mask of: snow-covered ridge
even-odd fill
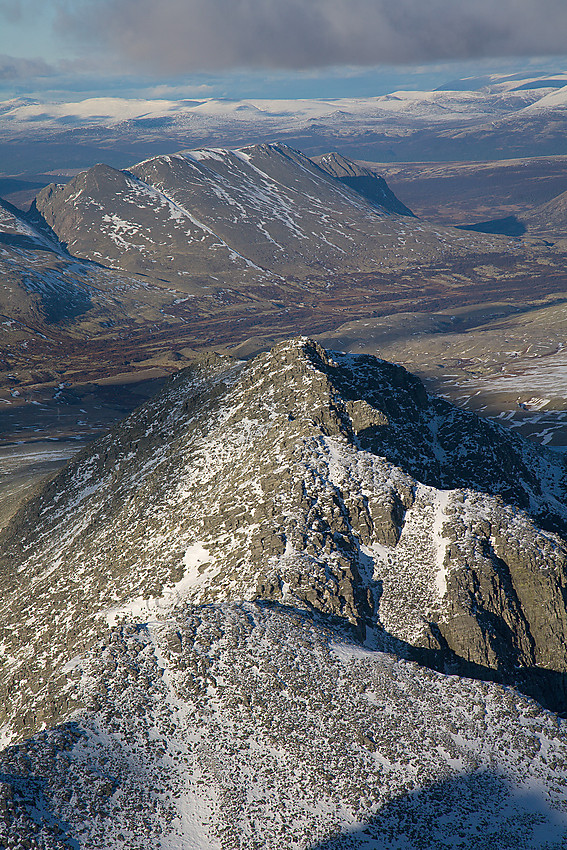
[[[513,108],[521,108],[554,95],[538,85],[539,79],[526,77],[524,84],[534,84],[532,89],[521,90],[522,81],[491,86],[479,91],[396,91],[382,96],[363,98],[292,99],[256,99],[234,100],[210,98],[197,98],[190,100],[176,100],[108,97],[102,98],[89,98],[74,102],[43,102],[20,99],[0,102],[0,112],[7,126],[24,125],[34,127],[80,126],[85,124],[111,126],[127,121],[144,121],[162,119],[191,123],[195,121],[228,120],[236,122],[267,121],[276,119],[313,120],[329,119],[336,115],[343,116],[385,118],[392,116],[436,120],[459,119],[504,112]]]
[[[329,352],[303,338],[280,344],[247,364],[214,355],[201,358],[110,434],[88,447],[22,508],[2,535],[0,680],[3,742],[20,742],[0,756],[0,836],[41,837],[47,850],[61,850],[71,840],[82,850],[106,847],[231,850],[289,847],[298,850],[413,847],[418,842],[435,850],[457,833],[475,847],[488,836],[504,848],[536,850],[552,834],[559,850],[567,832],[564,768],[567,746],[562,722],[512,688],[463,676],[516,685],[548,706],[561,699],[567,639],[564,465],[551,454],[428,394],[415,376],[377,358]]]

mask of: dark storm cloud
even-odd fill
[[[567,28],[567,0],[159,0],[66,0],[61,0],[59,26],[71,37],[89,37],[96,46],[105,47],[135,66],[174,72],[245,67],[256,68],[306,69],[344,64],[369,65],[517,55],[547,55],[564,53]]]

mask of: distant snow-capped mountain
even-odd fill
[[[492,77],[482,88],[472,84],[470,90],[466,89],[467,81],[459,81],[460,88],[451,91],[443,87],[435,91],[396,91],[389,94],[365,98],[294,99],[260,99],[238,100],[208,98],[180,100],[104,97],[90,98],[74,102],[44,102],[28,99],[5,100],[0,106],[6,128],[60,128],[62,124],[112,126],[123,122],[168,119],[173,122],[190,122],[194,119],[213,120],[218,119],[239,122],[281,120],[308,120],[359,118],[384,118],[391,114],[401,120],[459,120],[468,116],[472,118],[522,108],[549,96],[540,78],[527,78],[511,83]],[[567,76],[554,75],[555,85],[567,85]]]
[[[544,122],[553,114],[563,121],[565,73],[544,76],[491,76],[454,82],[435,91],[398,91],[376,97],[327,99],[260,99],[238,100],[199,98],[185,100],[109,98],[88,98],[75,102],[40,102],[29,99],[16,99],[0,103],[2,122],[0,141],[5,170],[11,173],[33,172],[61,167],[87,167],[112,155],[111,165],[122,168],[134,159],[186,147],[239,147],[268,139],[284,142],[315,156],[334,150],[351,157],[369,161],[407,161],[503,158],[564,152],[557,135],[550,146]],[[500,140],[491,155],[483,131],[502,122],[509,139],[508,151]],[[466,151],[459,134],[462,129],[467,131]],[[13,144],[17,140],[26,140],[25,152]]]

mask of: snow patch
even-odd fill
[[[442,530],[446,517],[446,508],[450,500],[452,491],[437,490],[434,499],[434,508],[435,514],[432,529],[433,543],[435,550],[436,563],[438,568],[435,581],[440,597],[445,596],[447,591],[447,568],[444,562],[447,547],[449,540],[443,536]]]
[[[155,621],[161,621],[167,617],[168,612],[186,597],[187,593],[197,585],[202,577],[200,568],[209,562],[209,552],[199,543],[195,543],[187,549],[182,562],[188,570],[177,583],[163,588],[162,596],[156,597],[138,597],[127,603],[107,609],[103,614],[109,626],[113,626],[123,620],[136,620],[144,622]]]

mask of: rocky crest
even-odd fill
[[[160,395],[139,409],[111,433],[83,451],[17,513],[2,535],[2,643],[5,662],[1,694],[7,733],[20,736],[69,714],[75,703],[74,685],[64,667],[116,623],[151,619],[185,601],[201,604],[257,599],[319,613],[350,625],[358,636],[436,668],[516,684],[556,711],[565,709],[567,554],[565,544],[565,468],[555,455],[426,393],[420,381],[403,369],[372,357],[328,353],[309,340],[281,344],[247,364],[210,356],[174,378]]]
[[[85,449],[16,514],[0,537],[2,626],[0,664],[5,749],[0,755],[0,847],[50,850],[195,847],[201,850],[332,850],[452,846],[455,834],[472,850],[493,846],[508,850],[560,850],[567,836],[567,738],[564,722],[504,683],[516,685],[548,707],[565,710],[566,624],[565,469],[557,456],[427,394],[419,380],[399,367],[372,357],[327,352],[308,339],[286,342],[246,364],[218,356],[202,357],[108,435]]]

